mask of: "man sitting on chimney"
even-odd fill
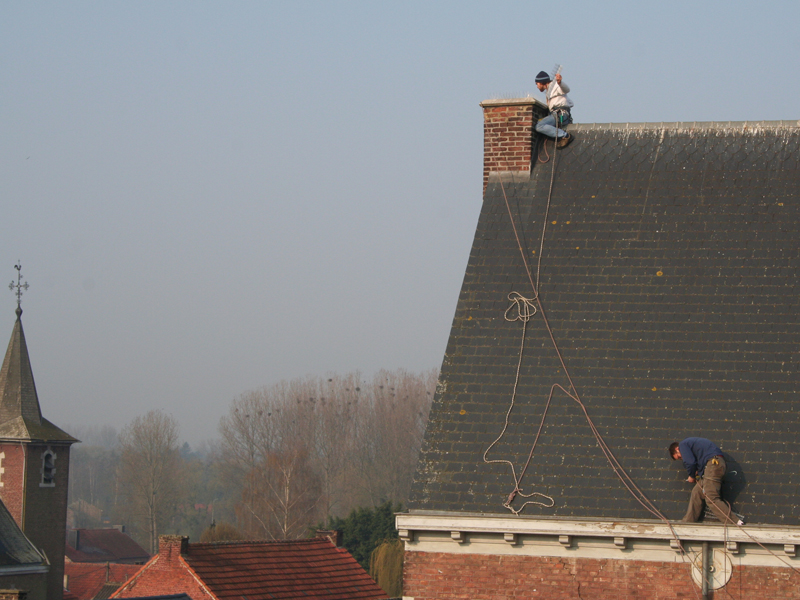
[[[555,81],[552,81],[550,75],[544,71],[540,71],[535,79],[536,85],[540,92],[544,92],[550,114],[538,121],[535,128],[537,132],[557,140],[557,148],[563,148],[573,141],[574,137],[562,128],[572,122],[571,109],[574,104],[566,94],[571,90],[562,80],[560,73],[555,74]]]

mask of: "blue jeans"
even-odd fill
[[[534,128],[537,132],[552,138],[563,137],[568,134],[563,130],[556,128],[556,119],[555,115],[551,113],[550,115],[539,120]]]

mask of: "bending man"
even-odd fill
[[[697,437],[689,437],[680,442],[673,442],[669,448],[670,457],[674,460],[681,459],[688,472],[687,481],[695,484],[691,494],[689,506],[682,522],[697,522],[702,514],[704,500],[709,506],[721,523],[727,522],[740,526],[744,524],[732,510],[730,506],[720,499],[720,490],[723,478],[726,472],[726,463],[719,447],[708,439]]]

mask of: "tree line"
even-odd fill
[[[139,416],[118,431],[111,427],[77,427],[69,431],[84,442],[73,447],[70,468],[70,510],[75,527],[96,527],[122,524],[145,549],[156,552],[158,535],[168,533],[188,535],[193,539],[215,539],[219,536],[274,540],[304,538],[317,523],[329,526],[359,507],[377,507],[387,502],[406,503],[438,375],[435,370],[419,373],[400,370],[378,372],[368,381],[358,373],[293,379],[247,392],[232,401],[226,415],[219,421],[219,438],[196,449],[180,442],[178,420],[159,410]]]

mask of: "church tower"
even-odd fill
[[[21,283],[21,273],[16,283],[10,286],[17,294],[16,320],[0,373],[0,498],[19,526],[35,546],[43,551],[50,565],[47,587],[47,599],[62,599],[64,566],[69,460],[70,446],[77,440],[42,417],[21,319],[22,311],[20,302],[23,289],[27,289],[27,283]]]

